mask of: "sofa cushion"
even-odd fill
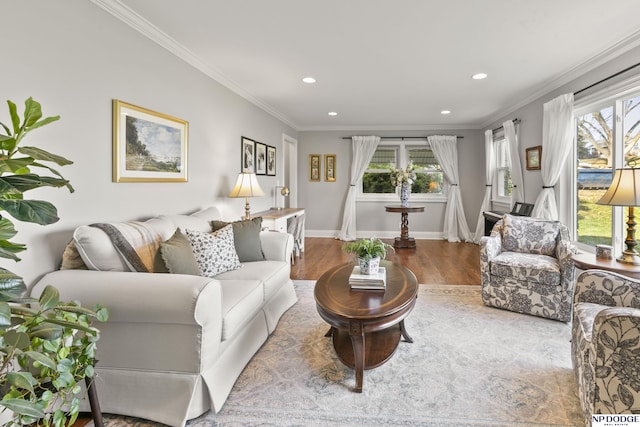
[[[236,253],[233,238],[233,229],[231,224],[215,232],[209,233],[187,229],[186,234],[192,249],[201,276],[212,277],[224,272],[237,269],[241,267],[238,257]]]
[[[261,281],[264,285],[264,292],[263,299],[267,300],[280,289],[280,287],[288,281],[290,276],[290,264],[280,261],[259,261],[255,262],[243,263],[241,269],[220,274],[215,277],[223,282],[227,280],[235,280],[248,279]]]
[[[161,254],[169,273],[176,274],[182,274],[199,275],[200,271],[187,236],[182,233],[180,229],[177,229],[172,237],[161,244],[160,249]]]
[[[253,318],[258,311],[262,309],[263,303],[263,290],[262,283],[257,280],[225,280],[220,282],[222,293],[222,341],[226,340],[234,336],[249,320]]]
[[[240,262],[244,262],[261,261],[265,260],[261,244],[260,236],[262,221],[261,216],[250,220],[246,220],[236,221],[231,223],[217,220],[211,221],[211,226],[213,231],[218,230],[229,224],[233,225],[234,243]]]
[[[511,252],[503,252],[491,260],[491,274],[499,277],[512,278],[516,280],[527,282],[535,282],[540,284],[554,286],[559,284],[561,276],[559,263],[555,258],[548,256],[542,255]]]
[[[516,252],[538,254],[550,256],[554,256],[557,244],[557,238],[560,231],[560,221],[555,221],[531,218],[527,217],[518,217],[506,214],[503,218],[503,234],[502,238],[503,250],[511,252]]]

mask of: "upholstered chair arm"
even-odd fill
[[[485,272],[489,275],[490,261],[497,256],[502,252],[502,243],[501,234],[492,234],[489,236],[482,236],[480,243],[480,262],[481,272]]]
[[[587,270],[579,275],[576,281],[574,296],[574,302],[585,302],[598,304],[613,307],[631,307],[640,309],[640,281],[617,273],[599,270]]]
[[[270,231],[262,231],[260,235],[262,250],[267,260],[290,262],[292,253],[294,246],[294,240],[292,234]]]
[[[594,321],[592,340],[595,346],[594,352],[596,356],[594,382],[597,395],[594,399],[594,413],[610,414],[635,413],[640,412],[640,375],[638,370],[640,366],[640,309],[621,307],[605,308],[597,314]]]
[[[573,258],[573,253],[574,247],[569,240],[560,239],[558,242],[556,249],[556,253],[560,269],[561,277],[561,284],[565,290],[569,291],[572,290],[575,284],[575,268]]]

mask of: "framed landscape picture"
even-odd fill
[[[540,164],[541,160],[541,154],[542,146],[531,147],[526,149],[526,170],[540,170],[541,168]]]
[[[245,137],[241,137],[241,172],[246,173],[255,173],[255,141]]]
[[[266,174],[269,176],[275,176],[276,174],[276,148],[271,146],[267,146],[267,153]]]
[[[187,182],[187,175],[188,122],[168,115],[143,108],[117,100],[113,100],[113,182]]]
[[[267,170],[267,145],[257,142],[255,142],[255,173],[258,175],[265,175]]]

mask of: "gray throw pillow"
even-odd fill
[[[211,221],[212,230],[215,231],[220,229],[229,224],[233,225],[234,242],[235,248],[240,262],[244,262],[261,261],[265,260],[261,245],[260,234],[262,221],[262,217],[257,217],[250,220],[245,220],[228,223],[223,221]]]
[[[160,252],[162,257],[169,272],[173,274],[179,274],[200,275],[198,265],[194,256],[192,248],[187,237],[178,228],[173,236],[168,240],[160,244]]]

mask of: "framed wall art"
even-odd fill
[[[321,154],[309,154],[309,181],[314,181],[319,182],[321,179]]]
[[[245,137],[241,137],[241,172],[246,173],[255,173],[255,141]]]
[[[264,144],[255,141],[255,173],[258,175],[266,175],[267,169],[267,146]]]
[[[266,174],[269,176],[275,176],[276,174],[276,148],[272,146],[267,145],[266,148],[267,157],[266,168]]]
[[[324,156],[325,158],[325,181],[330,182],[336,182],[336,174],[335,170],[336,166],[336,154],[328,154]]]
[[[187,182],[188,126],[187,121],[120,101],[113,99],[113,182]]]
[[[526,149],[526,170],[539,170],[542,168],[540,167],[542,146],[531,147]]]

